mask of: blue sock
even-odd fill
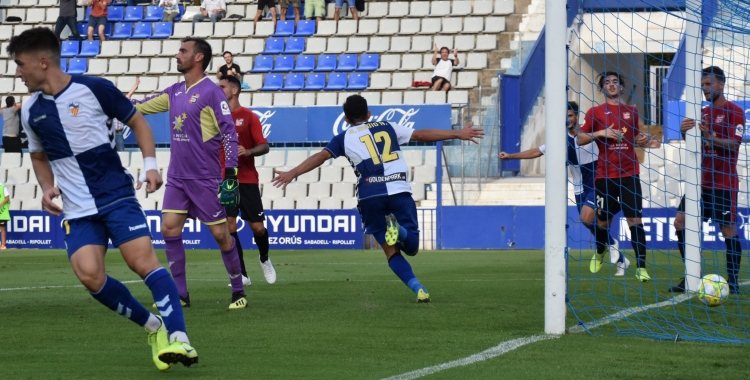
[[[165,268],[161,267],[149,273],[144,280],[144,282],[151,292],[160,314],[164,321],[167,331],[171,334],[175,332],[186,332],[186,327],[182,308],[180,301],[179,294],[175,282]]]
[[[97,293],[90,293],[96,300],[117,313],[127,318],[141,326],[145,326],[151,314],[144,306],[133,297],[127,288],[119,281],[109,276],[108,275],[103,286]]]
[[[410,256],[414,256],[417,252],[419,247],[419,238],[418,234],[414,233],[410,233],[402,226],[400,226],[398,240],[397,244],[401,250],[405,253]]]
[[[417,279],[412,270],[411,266],[405,258],[399,253],[397,253],[389,259],[389,266],[392,270],[401,280],[408,287],[416,294],[418,293],[419,289],[424,289],[425,293],[427,291]]]

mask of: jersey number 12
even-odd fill
[[[381,158],[384,163],[396,160],[398,159],[398,153],[391,153],[391,144],[392,144],[390,135],[384,131],[374,133],[374,136],[369,134],[360,137],[360,141],[365,144],[373,162],[376,166],[381,164]],[[382,142],[384,143],[382,155],[379,156],[376,143]]]

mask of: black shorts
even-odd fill
[[[263,222],[265,219],[265,215],[260,192],[259,185],[257,184],[239,184],[240,202],[239,207],[231,209],[227,209],[227,217],[236,217],[241,214],[241,218],[244,220],[252,223],[257,222]]]
[[[711,220],[721,225],[729,225],[736,222],[737,208],[737,190],[706,189],[702,189],[700,207],[703,221]],[[685,197],[683,194],[678,210],[680,212],[685,212]]]
[[[6,226],[9,221],[10,220],[0,220],[0,226]]]
[[[441,85],[447,84],[445,83],[450,84],[450,80],[443,77],[435,75],[434,77],[433,75],[431,82],[433,86],[437,81],[437,80],[442,79],[443,81],[443,83]]]
[[[259,11],[263,11],[265,7],[268,7],[270,12],[271,9],[275,9],[275,0],[258,0],[258,6],[257,10]]]
[[[641,186],[639,176],[633,176],[631,177],[609,179],[595,179],[597,214],[598,219],[604,221],[612,219],[621,210],[626,218],[641,218],[643,209],[642,205],[643,201]]]

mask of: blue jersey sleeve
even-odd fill
[[[103,111],[110,119],[114,118],[126,125],[136,112],[136,109],[129,99],[127,99],[119,89],[117,89],[113,83],[104,79],[95,77],[73,76],[72,80],[87,86],[97,99]]]
[[[334,159],[345,155],[344,138],[347,131],[344,131],[333,138],[327,145],[324,149],[329,152]]]

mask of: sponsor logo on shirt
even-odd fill
[[[175,119],[172,124],[174,125],[174,129],[182,133],[182,129],[185,121],[187,117],[186,113],[184,113],[176,116]]]
[[[244,125],[244,119],[240,118],[235,120],[235,125],[238,127],[240,127]]]
[[[623,115],[623,119],[626,120],[630,120],[631,118],[631,113],[629,112],[624,112]]]
[[[744,134],[744,125],[740,124],[739,123],[736,127],[736,130],[735,135],[739,137],[742,137]]]
[[[365,183],[369,185],[374,184],[384,183],[396,181],[406,181],[407,177],[405,172],[398,172],[400,173],[395,173],[385,176],[373,176],[365,178]]]
[[[194,93],[189,100],[189,103],[194,104],[197,102],[200,97],[200,95],[198,93]]]
[[[222,101],[220,104],[220,105],[222,112],[223,115],[230,115],[231,113],[230,109],[227,102],[226,101]]]
[[[68,107],[69,111],[73,116],[77,116],[78,112],[79,114],[80,107],[80,103],[76,101],[74,102],[69,103]]]
[[[715,123],[718,124],[719,124],[723,122],[725,117],[723,114],[716,116]]]
[[[36,123],[47,118],[46,114],[33,119],[33,122]]]

